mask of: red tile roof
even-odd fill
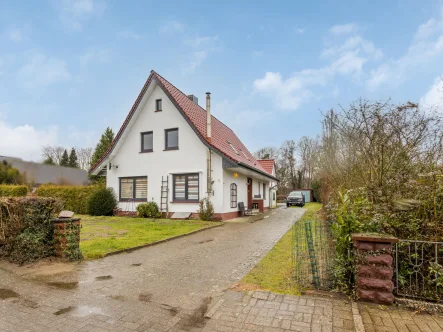
[[[243,164],[261,173],[270,174],[253,156],[243,144],[232,130],[212,115],[212,138],[210,142],[206,138],[206,110],[193,102],[185,94],[164,78],[154,71],[152,71],[122,126],[116,136],[111,146],[102,158],[91,168],[90,173],[101,163],[112,150],[125,129],[148,87],[154,78],[178,109],[180,110],[191,126],[207,144],[211,146],[233,161]],[[229,144],[233,145],[237,152],[234,151]]]
[[[274,159],[257,159],[258,163],[266,170],[266,172],[272,175],[272,173],[275,161]]]

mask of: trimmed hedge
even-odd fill
[[[0,198],[0,257],[6,257],[12,262],[21,264],[34,261],[44,257],[53,256],[55,253],[53,241],[54,229],[53,223],[51,219],[61,210],[62,205],[59,200],[51,198],[27,197],[15,197],[13,198]]]
[[[88,214],[88,202],[91,195],[101,186],[65,186],[47,185],[38,187],[36,191],[37,196],[44,197],[49,197],[56,198],[64,202],[64,209],[72,211],[78,214]]]
[[[117,199],[113,188],[101,187],[94,191],[94,192],[89,198],[87,203],[88,207],[88,214],[94,216],[112,216],[114,210],[117,206]]]
[[[8,185],[0,184],[0,197],[15,197],[26,196],[28,192],[28,187],[24,185]]]

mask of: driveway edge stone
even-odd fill
[[[103,258],[104,257],[106,257],[116,255],[122,253],[128,253],[140,249],[153,246],[173,240],[195,234],[206,230],[224,226],[224,225],[225,224],[221,223],[220,224],[204,228],[198,230],[183,234],[175,236],[165,239],[154,242],[151,243],[133,247],[119,250],[111,252],[104,254]]]
[[[365,330],[362,318],[359,311],[358,305],[357,303],[353,301],[352,304],[352,311],[354,324],[355,330],[357,332],[365,332]]]

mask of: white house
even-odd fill
[[[273,161],[257,161],[237,137],[234,132],[210,113],[210,92],[206,98],[206,110],[199,106],[196,97],[192,95],[186,95],[156,72],[152,71],[107,153],[91,168],[90,173],[96,175],[106,175],[107,187],[113,187],[119,198],[119,207],[124,211],[135,211],[137,203],[154,200],[163,211],[169,215],[175,212],[197,213],[200,199],[209,196],[214,206],[216,219],[224,220],[236,217],[239,213],[239,202],[243,202],[245,206],[258,208],[263,212],[273,205],[275,194],[273,188],[277,183]]]

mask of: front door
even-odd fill
[[[253,200],[252,197],[252,178],[248,178],[247,180],[247,184],[248,198],[247,207],[250,209],[252,209]]]

